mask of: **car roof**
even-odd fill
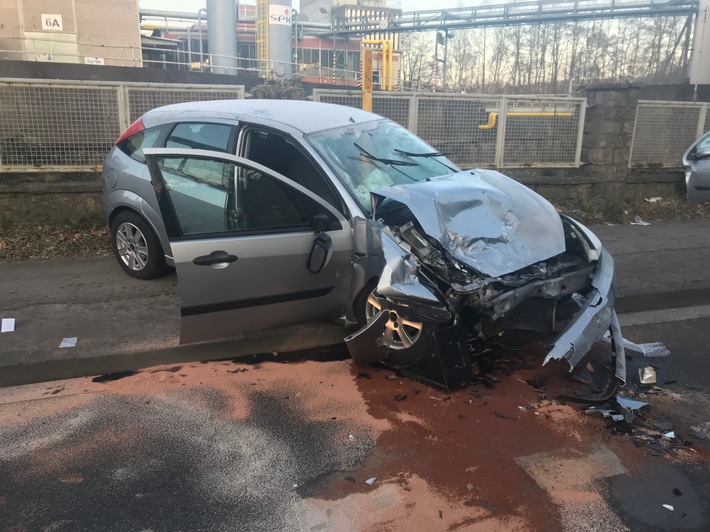
[[[306,134],[356,123],[366,122],[383,118],[377,115],[352,107],[310,101],[257,99],[241,100],[234,99],[190,102],[170,105],[157,108],[142,115],[151,126],[189,116],[191,118],[227,118],[250,121],[249,119],[263,123],[285,124]]]

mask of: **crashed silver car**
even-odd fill
[[[398,124],[358,109],[310,102],[257,100],[189,103],[164,107],[147,113],[139,130],[144,139],[157,127],[154,145],[139,147],[148,171],[125,181],[138,190],[115,197],[140,197],[143,210],[160,212],[160,217],[140,226],[156,239],[177,271],[182,310],[182,343],[228,337],[309,321],[344,317],[351,329],[344,332],[350,353],[359,365],[380,361],[449,388],[470,381],[472,359],[505,330],[558,331],[545,360],[566,359],[574,368],[597,340],[610,330],[618,380],[626,378],[620,327],[613,308],[613,261],[594,234],[581,224],[558,213],[552,205],[530,189],[493,170],[460,170],[453,162]],[[195,149],[209,144],[198,136],[204,125],[219,124],[231,128],[223,150]],[[171,147],[169,140],[180,124],[198,124],[189,143]],[[107,161],[105,172],[120,166],[122,149],[117,145]],[[114,179],[112,192],[125,186]]]

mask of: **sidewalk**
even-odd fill
[[[264,352],[299,349],[337,343],[343,338],[343,329],[336,325],[314,324],[295,326],[277,333],[255,335],[246,340],[179,346],[179,305],[175,274],[150,283],[134,280],[125,275],[111,256],[103,258],[0,264],[0,317],[15,317],[16,332],[0,334],[0,386],[125,371],[160,364],[233,357]],[[598,226],[592,228],[615,258],[617,306],[619,313],[710,304],[710,219],[686,222],[656,222],[649,226]],[[60,340],[69,337],[78,337],[77,347],[59,349]]]

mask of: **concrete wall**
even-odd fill
[[[581,159],[583,163],[581,168],[558,170],[551,169],[521,170],[511,170],[506,172],[549,198],[568,199],[582,195],[605,198],[609,201],[622,201],[628,197],[643,195],[647,197],[675,193],[684,190],[684,173],[680,170],[656,169],[647,170],[629,169],[628,164],[638,100],[680,101],[710,101],[710,86],[672,85],[649,86],[608,84],[599,84],[582,88],[577,95],[588,98]]]

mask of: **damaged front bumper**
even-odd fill
[[[614,309],[613,279],[614,275],[614,260],[607,251],[600,249],[592,274],[587,267],[569,275],[563,280],[568,294],[573,290],[572,298],[579,307],[556,340],[545,358],[543,365],[552,360],[567,359],[572,370],[578,365],[594,344],[610,330],[612,341],[612,361],[617,379],[624,383],[626,379],[626,370],[624,346],[619,322]],[[391,303],[389,309],[379,312],[368,324],[345,339],[348,348],[357,365],[365,365],[380,360],[387,361],[392,354],[382,342],[385,326],[392,316],[404,315],[411,319],[424,319],[441,327],[465,329],[465,324],[457,324],[440,299],[418,280],[416,264],[410,262],[413,258],[385,236],[383,248],[387,263],[376,292]],[[549,294],[545,294],[542,283],[531,283],[488,301],[489,312],[494,312],[495,317],[505,313],[504,308],[527,298],[530,292],[535,291],[554,301],[558,279],[547,280]],[[464,342],[459,342],[460,356],[447,355],[449,360],[456,360],[455,368],[442,368],[445,375],[455,371],[459,382],[466,382],[460,367],[462,360],[469,360],[469,353]],[[435,333],[425,353],[430,357],[443,350]],[[400,368],[408,365],[391,360]],[[429,376],[424,379],[431,382],[436,380]],[[411,359],[415,361],[421,358],[420,354]],[[446,361],[439,360],[444,367]],[[591,283],[587,274],[592,276]]]
[[[620,381],[625,383],[626,377],[626,367],[624,346],[619,322],[613,307],[614,301],[613,287],[614,265],[613,259],[607,251],[602,250],[597,265],[597,269],[591,283],[593,289],[585,299],[577,298],[580,310],[567,325],[546,357],[543,365],[552,360],[567,359],[572,369],[577,366],[593,345],[603,337],[607,330],[612,333],[616,376]]]

